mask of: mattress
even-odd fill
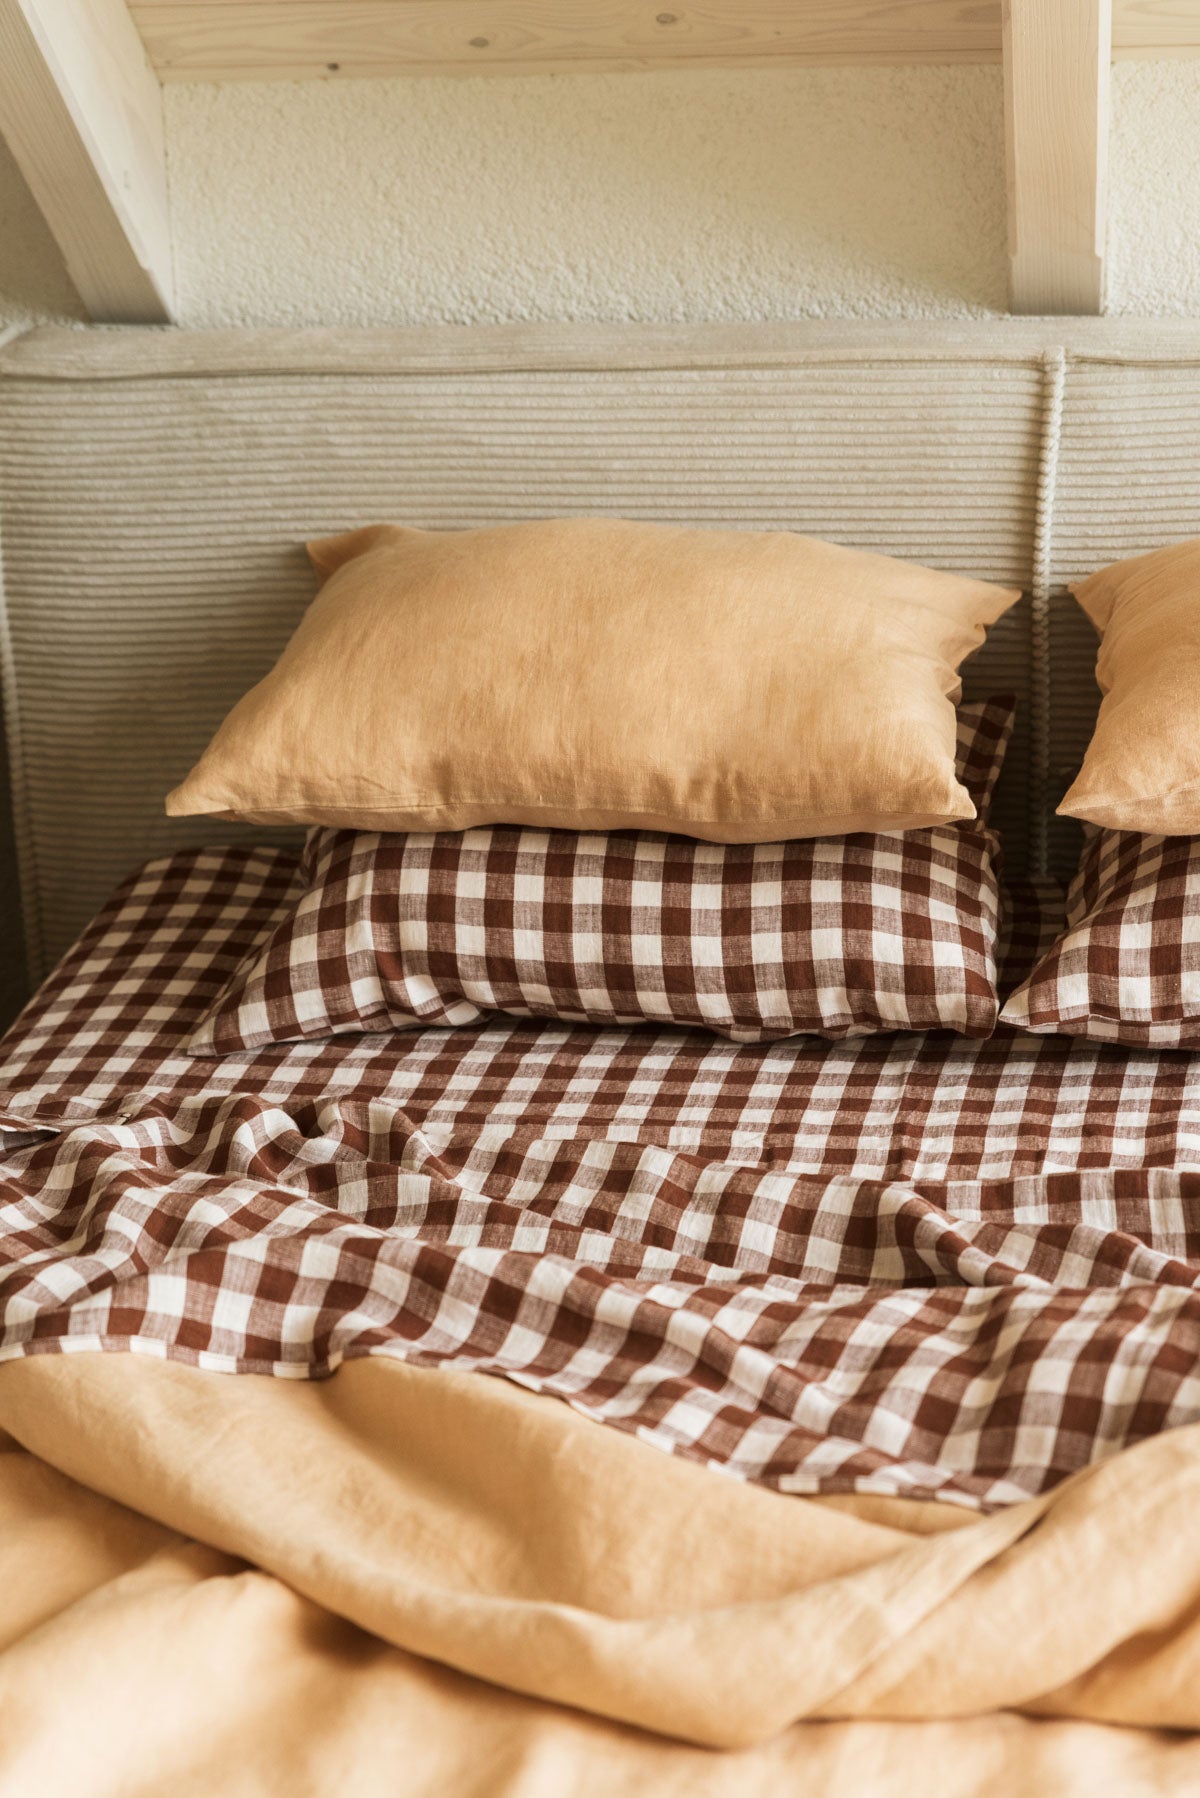
[[[680,1030],[604,1030],[496,1020],[481,1028],[343,1038],[212,1060],[183,1056],[179,1044],[246,948],[272,926],[293,889],[297,861],[284,850],[185,850],[130,877],[54,973],[0,1048],[0,1123],[9,1133],[0,1186],[0,1359],[77,1350],[127,1350],[219,1371],[318,1379],[364,1355],[503,1376],[666,1450],[787,1493],[935,1497],[986,1510],[1024,1499],[1148,1436],[1199,1417],[1200,1062],[1192,1057],[1001,1032],[986,1043],[933,1034],[740,1046]],[[1027,883],[1010,888],[1006,981],[1015,981],[1059,921],[1059,890]]]

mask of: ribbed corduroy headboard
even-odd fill
[[[1061,584],[1109,559],[1200,531],[1200,328],[1017,321],[952,327],[811,324],[715,328],[511,327],[372,332],[35,331],[0,349],[0,548],[3,557],[5,702],[24,921],[33,978],[40,977],[124,873],[141,859],[184,844],[248,834],[235,826],[164,818],[160,803],[237,696],[271,664],[313,591],[302,539],[387,517],[438,527],[587,511],[748,527],[788,527],[1021,585],[1031,594],[967,669],[968,693],[1016,689],[1023,711],[999,809],[1012,858],[1070,860],[1070,842],[1046,819],[1086,740],[1095,705],[1092,634]]]

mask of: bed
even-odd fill
[[[492,1020],[477,1028],[333,1039],[202,1060],[181,1051],[192,1024],[296,890],[296,836],[161,814],[161,803],[231,703],[271,662],[311,593],[299,540],[390,515],[443,526],[585,510],[802,530],[1022,586],[1026,596],[967,667],[967,694],[1017,693],[1019,722],[997,802],[1007,866],[1006,985],[1055,937],[1077,838],[1052,807],[1077,766],[1094,718],[1094,638],[1063,584],[1107,560],[1200,532],[1200,334],[1040,323],[945,328],[519,329],[374,334],[36,331],[0,350],[5,696],[25,937],[35,995],[0,1049],[0,1432],[0,1632],[0,1791],[209,1792],[909,1791],[932,1763],[955,1792],[1192,1790],[1199,1776],[1199,1304],[1200,1078],[1195,1057],[1001,1029],[984,1042],[938,1033],[741,1046],[695,1032]]]

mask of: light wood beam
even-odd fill
[[[1113,59],[1134,58],[1190,57],[1200,54],[1200,0],[1113,0]]]
[[[1018,313],[1091,314],[1104,310],[1107,156],[1112,21],[1110,0],[1004,0],[1003,27],[1011,310]]]
[[[1001,54],[1001,0],[694,0],[595,0],[587,7],[558,0],[131,0],[131,12],[163,81],[289,80],[432,74],[526,73],[780,64],[836,65],[999,61]],[[1113,51],[1115,58],[1200,55],[1200,0],[1114,0]],[[1044,11],[1055,12],[1059,0],[1043,0]]]
[[[95,320],[166,322],[172,311],[172,272],[160,87],[123,0],[0,0],[0,128],[58,244],[83,303]]]
[[[1001,54],[1001,0],[694,0],[596,0],[586,6],[567,0],[130,0],[130,9],[163,81],[291,80],[432,74],[524,73],[780,64],[836,65],[999,61]],[[1200,0],[1114,0],[1113,57],[1167,57],[1200,55]],[[1044,11],[1055,12],[1059,0],[1043,0]]]
[[[564,0],[131,0],[131,11],[162,80],[194,81],[337,78],[425,73],[519,73],[765,64],[994,60],[1000,52],[1000,0],[651,0],[591,0],[591,4],[564,4]]]

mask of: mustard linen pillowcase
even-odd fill
[[[195,768],[167,800],[167,812],[389,831],[458,830],[489,823],[673,832],[718,842],[747,842],[914,827],[975,816],[973,803],[955,774],[957,667],[1018,591],[789,533],[718,531],[595,518],[539,521],[449,533],[380,525],[308,545],[323,586],[272,672],[238,703]]]
[[[1167,836],[1200,834],[1200,538],[1109,565],[1070,589],[1102,636],[1096,671],[1103,697],[1095,730],[1079,773],[1058,808],[1060,814],[1089,821],[1109,829]]]

